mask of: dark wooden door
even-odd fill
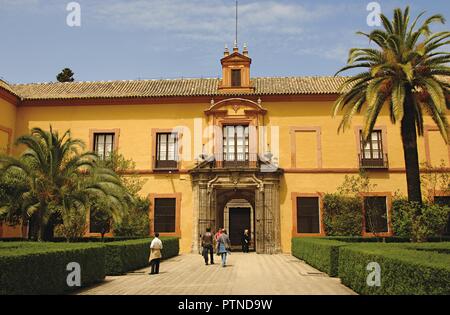
[[[250,208],[229,208],[229,235],[232,246],[240,246],[243,233],[245,229],[248,229],[251,234],[250,227],[251,227],[250,222]]]

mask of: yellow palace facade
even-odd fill
[[[373,199],[386,215],[379,223],[386,234],[393,233],[390,221],[391,199],[396,190],[406,194],[406,181],[399,125],[391,125],[388,112],[381,113],[370,142],[363,147],[360,135],[362,116],[354,119],[352,129],[342,134],[336,133],[341,117],[331,118],[332,106],[338,95],[338,88],[345,79],[341,77],[326,77],[254,78],[250,77],[251,61],[246,48],[241,52],[235,47],[232,52],[226,50],[222,59],[222,77],[215,79],[191,79],[24,84],[8,84],[0,80],[0,150],[4,153],[20,155],[20,149],[13,146],[15,137],[29,132],[33,126],[48,129],[49,125],[61,131],[70,129],[73,137],[83,139],[90,148],[103,157],[116,150],[136,163],[136,172],[146,181],[141,193],[151,199],[149,213],[152,230],[167,235],[180,237],[180,252],[198,251],[199,236],[207,228],[228,228],[233,245],[239,244],[242,231],[249,228],[252,236],[252,246],[259,253],[290,252],[291,237],[324,235],[322,216],[322,195],[335,191],[347,175],[357,175],[362,168],[367,171],[377,190],[364,197]],[[419,139],[419,154],[421,161],[438,167],[443,159],[448,166],[450,151],[431,119],[425,117],[425,136]],[[0,237],[26,236],[26,227],[13,227],[3,224],[0,228]],[[361,235],[370,235],[363,223]],[[92,236],[96,231],[87,231]]]

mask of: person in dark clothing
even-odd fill
[[[248,253],[249,251],[249,247],[251,238],[248,230],[246,229],[243,234],[242,239],[242,250],[244,253]]]
[[[214,245],[213,243],[214,237],[212,233],[210,228],[206,228],[206,233],[203,234],[202,239],[203,256],[205,261],[205,265],[208,265],[208,253],[210,257],[210,263],[214,265]]]

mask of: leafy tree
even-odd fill
[[[64,68],[56,77],[58,82],[74,82],[74,77],[73,79],[74,74],[72,70],[69,68]]]
[[[22,136],[17,139],[16,144],[24,145],[26,149],[19,158],[0,156],[0,178],[16,176],[24,180],[10,183],[10,190],[7,194],[10,201],[1,208],[1,213],[10,217],[19,215],[30,220],[32,237],[41,240],[47,240],[52,236],[45,233],[48,225],[55,217],[59,217],[63,224],[69,224],[69,218],[73,216],[74,210],[85,214],[89,206],[97,200],[106,200],[115,217],[119,221],[123,213],[134,200],[124,188],[120,179],[112,170],[98,167],[97,162],[98,157],[90,152],[81,153],[85,146],[81,140],[72,138],[69,130],[61,136],[50,127],[50,132],[37,128],[33,128],[30,134]],[[57,218],[52,222],[58,222]],[[12,198],[17,198],[16,202]]]
[[[102,167],[110,169],[119,175],[125,188],[130,195],[134,197],[135,203],[124,215],[120,221],[112,220],[112,227],[115,235],[117,236],[136,237],[145,237],[150,234],[149,227],[149,216],[148,211],[150,204],[149,199],[138,195],[146,181],[134,172],[136,167],[136,163],[132,159],[128,159],[118,152],[113,152],[110,157],[98,162]],[[101,212],[97,215],[103,215],[103,219],[100,217],[96,218],[98,224],[110,224],[111,220],[108,220],[108,215],[103,210],[103,214]]]
[[[395,10],[393,20],[389,20],[385,15],[381,15],[383,29],[377,29],[368,34],[361,32],[357,33],[366,37],[378,47],[376,48],[355,48],[350,50],[348,64],[337,73],[357,68],[364,68],[363,72],[348,78],[341,88],[341,95],[334,104],[334,117],[343,110],[343,117],[339,127],[339,131],[344,130],[349,126],[352,118],[356,113],[364,112],[364,127],[362,132],[364,141],[368,141],[375,125],[382,108],[387,107],[390,113],[390,118],[393,123],[401,122],[401,135],[405,161],[408,196],[410,201],[422,202],[417,144],[417,135],[423,135],[423,111],[427,112],[432,118],[438,127],[446,143],[448,143],[448,122],[446,116],[446,109],[450,107],[449,99],[450,85],[446,77],[450,76],[450,69],[448,65],[450,58],[450,53],[437,49],[449,44],[450,32],[446,31],[434,33],[430,32],[430,25],[434,23],[446,23],[442,15],[433,15],[420,24],[420,20],[425,13],[421,13],[410,25],[409,6],[403,12],[400,8]]]

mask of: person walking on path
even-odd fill
[[[244,253],[248,253],[249,251],[249,246],[251,238],[248,229],[246,229],[243,234],[242,239],[242,250]]]
[[[219,228],[216,233],[214,237],[215,237],[215,241],[217,242],[223,230],[223,228]]]
[[[221,234],[218,239],[217,244],[217,253],[221,256],[222,260],[222,267],[225,267],[228,253],[231,251],[231,243],[229,238],[225,229],[223,229]]]
[[[151,243],[150,248],[150,259],[151,270],[150,275],[157,274],[159,273],[160,259],[161,261],[162,255],[161,250],[163,249],[163,245],[161,240],[159,238],[159,233],[155,233],[155,236]]]
[[[212,233],[211,232],[211,228],[207,228],[205,233],[203,234],[202,239],[203,256],[205,261],[205,265],[208,265],[208,253],[210,257],[210,263],[214,265],[214,253],[213,246],[214,238]]]

